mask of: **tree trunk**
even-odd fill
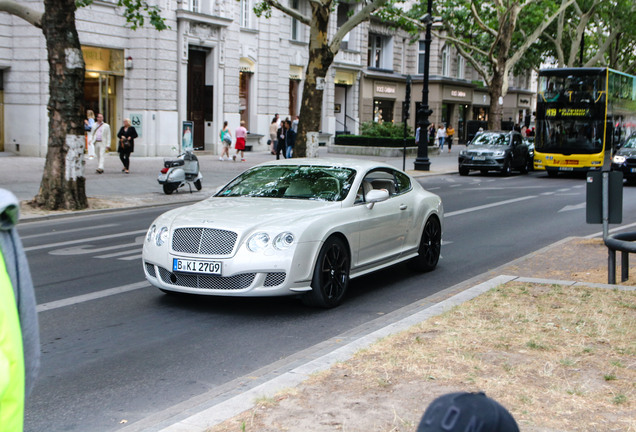
[[[45,166],[39,192],[34,201],[37,205],[47,209],[85,209],[88,205],[85,189],[84,166],[83,156],[85,141],[83,123],[83,100],[85,67],[75,23],[75,12],[76,8],[74,0],[44,0],[45,12],[42,19],[42,28],[46,41],[49,69],[49,100],[48,104],[49,126],[48,148]]]
[[[326,78],[327,72],[334,59],[334,53],[330,50],[328,40],[328,24],[332,6],[331,2],[321,5],[311,2],[312,12],[312,22],[310,28],[309,59],[306,71],[306,77],[303,88],[298,133],[295,145],[294,152],[299,157],[305,157],[307,153],[307,132],[320,132],[322,112],[323,95],[324,91],[316,88],[317,78]]]

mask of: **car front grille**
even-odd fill
[[[237,239],[237,233],[230,231],[217,229],[199,228],[179,228],[174,231],[172,242],[172,250],[177,252],[206,255],[229,255],[231,254]]]
[[[159,272],[161,280],[166,284],[183,287],[212,290],[240,290],[248,288],[254,281],[256,273],[245,273],[226,277],[211,275],[203,275],[177,272],[173,273],[163,267],[159,267]]]
[[[149,275],[150,276],[156,278],[156,274],[154,265],[149,263],[145,263],[145,267],[147,272]]]
[[[468,156],[472,156],[470,157],[477,156],[482,156],[489,157],[493,157],[494,153],[492,152],[485,152],[471,151],[467,151],[466,154]]]
[[[286,277],[286,273],[284,272],[271,272],[273,273],[268,273],[265,279],[264,286],[267,287],[272,287],[280,285],[284,282]]]

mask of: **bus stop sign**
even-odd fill
[[[591,171],[587,173],[586,202],[586,223],[591,224],[603,224],[603,188],[602,171]],[[618,224],[622,223],[623,191],[623,173],[617,171],[605,172],[608,176],[608,223]]]

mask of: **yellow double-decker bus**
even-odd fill
[[[560,69],[542,69],[539,73],[536,118],[534,165],[535,170],[546,170],[549,176],[555,176],[560,172],[586,172],[590,170],[600,170],[603,165],[606,153],[610,153],[619,146],[631,133],[636,132],[636,77],[607,68],[562,68]]]

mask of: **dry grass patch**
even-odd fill
[[[454,390],[484,391],[508,408],[524,431],[636,431],[636,292],[553,285],[509,283],[395,336],[385,339],[358,353],[353,358],[309,379],[291,393],[284,392],[246,412],[210,430],[215,432],[234,431],[414,431],[426,406],[437,396]]]

